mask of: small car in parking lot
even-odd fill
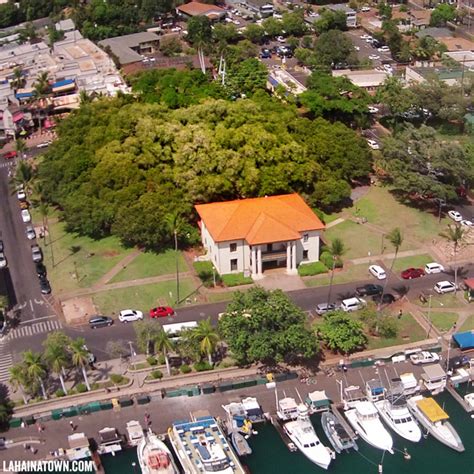
[[[151,318],[156,318],[163,317],[172,316],[176,313],[175,312],[171,307],[160,306],[158,307],[152,308],[149,313]]]
[[[341,309],[346,312],[353,312],[363,308],[363,307],[367,305],[365,300],[361,298],[354,297],[352,298],[344,299],[341,304]]]
[[[43,258],[43,256],[41,248],[37,245],[33,245],[31,246],[32,258],[35,263],[38,262],[42,262]]]
[[[367,284],[356,288],[356,294],[359,296],[369,296],[381,294],[384,288],[380,285],[372,284]]]
[[[0,240],[0,252],[3,252],[4,250],[4,245],[3,240]]]
[[[5,153],[1,156],[5,159],[11,159],[17,157],[18,154],[17,151],[10,151]]]
[[[315,310],[316,314],[321,315],[322,315],[328,312],[333,311],[336,309],[336,305],[333,303],[321,303],[317,305]]]
[[[379,150],[380,148],[380,146],[378,142],[372,139],[366,139],[368,145],[371,149],[375,150]]]
[[[44,264],[40,262],[37,262],[35,266],[37,276],[40,278],[46,277],[47,273],[47,270]]]
[[[30,225],[28,225],[27,227],[26,225],[26,230],[25,230],[27,238],[30,240],[32,240],[36,238],[36,235],[34,227]]]
[[[474,227],[474,222],[471,221],[466,219],[464,219],[460,221],[461,225],[461,226],[470,227]]]
[[[423,351],[410,355],[410,360],[414,365],[418,365],[439,362],[440,358],[438,354],[433,352]]]
[[[27,209],[29,208],[29,204],[28,201],[24,200],[22,201],[20,201],[20,209]]]
[[[20,185],[17,189],[17,199],[21,201],[26,199],[26,194],[23,187],[21,186]]]
[[[457,211],[455,210],[451,210],[449,211],[448,212],[448,216],[456,222],[461,222],[463,219],[462,215]]]
[[[39,281],[40,283],[40,289],[42,294],[50,294],[51,292],[51,287],[49,282],[45,275],[44,277],[41,277]]]
[[[445,271],[444,266],[436,262],[426,263],[424,270],[426,274],[431,274],[440,273]]]
[[[264,59],[268,59],[272,58],[272,53],[270,49],[266,48],[262,48],[260,55],[260,58]]]
[[[401,277],[404,279],[409,279],[418,278],[424,275],[425,273],[423,269],[419,268],[409,268],[403,271],[402,270]]]
[[[456,290],[456,286],[454,282],[448,281],[441,281],[437,283],[436,283],[434,287],[434,290],[439,294],[443,294],[453,292],[457,291]]]
[[[378,51],[384,53],[390,53],[390,48],[387,46],[383,46],[378,48]]]
[[[21,217],[24,223],[28,223],[31,222],[31,216],[28,210],[27,209],[23,209],[21,212]]]
[[[91,317],[89,320],[89,325],[91,329],[93,329],[107,326],[111,326],[113,323],[113,319],[107,316],[98,315]]]
[[[128,309],[120,311],[118,320],[125,323],[138,320],[142,320],[143,318],[143,314],[141,311]]]
[[[369,59],[372,60],[379,60],[380,58],[380,56],[375,54],[371,54],[370,56],[369,54]]]
[[[380,266],[378,265],[370,265],[369,268],[369,273],[373,275],[375,277],[380,280],[386,279],[386,273],[384,269]]]

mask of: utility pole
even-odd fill
[[[178,247],[177,230],[175,226],[174,231],[175,250],[176,260],[176,287],[177,285],[176,291],[177,295],[176,300],[176,304],[179,304],[180,299],[179,288],[179,262]]]

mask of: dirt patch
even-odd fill
[[[61,302],[63,314],[67,324],[72,325],[81,325],[87,323],[88,319],[93,315],[97,313],[96,308],[91,297],[86,296],[84,297],[78,297],[66,300]]]
[[[110,258],[115,257],[121,254],[120,253],[120,252],[116,250],[109,250],[111,251],[106,251],[101,254],[103,257]]]

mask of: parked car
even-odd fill
[[[3,240],[0,240],[0,252],[3,252],[4,250],[4,245]]]
[[[149,313],[151,318],[156,318],[163,317],[172,316],[176,313],[175,312],[171,307],[160,306],[158,307],[152,308]]]
[[[26,194],[23,187],[21,186],[20,185],[17,189],[17,199],[21,201],[26,199]]]
[[[367,284],[356,288],[356,294],[359,296],[367,296],[378,295],[382,293],[383,289],[384,288],[380,285],[372,284]]]
[[[368,106],[368,109],[369,113],[374,114],[378,113],[379,111],[379,109],[377,107],[373,106]]]
[[[361,12],[369,12],[371,10],[370,7],[366,6],[364,6],[361,8]]]
[[[28,201],[24,200],[22,201],[20,201],[19,206],[20,204],[20,209],[22,210],[27,209],[29,208],[29,204]]]
[[[49,141],[45,141],[40,143],[35,147],[39,149],[50,147],[48,146],[53,142]]]
[[[378,51],[382,53],[390,53],[390,48],[387,46],[383,46],[378,48]]]
[[[373,275],[375,277],[380,280],[386,279],[386,273],[384,269],[380,266],[378,265],[370,265],[369,268],[369,273]]]
[[[341,305],[341,309],[346,312],[351,312],[356,311],[366,306],[366,302],[365,300],[361,298],[353,297],[354,298],[349,298],[342,301]]]
[[[4,253],[2,252],[0,252],[0,268],[6,268],[7,266],[7,260]]]
[[[414,354],[410,355],[410,360],[412,363],[416,365],[434,363],[439,362],[440,358],[438,354],[437,353],[425,351],[421,351]]]
[[[7,327],[7,322],[5,317],[3,313],[0,313],[0,337],[1,337],[6,333]]]
[[[49,282],[45,275],[44,277],[40,278],[39,283],[40,281],[40,289],[42,294],[50,294],[51,292],[51,287]]]
[[[424,270],[426,274],[431,274],[440,273],[445,271],[444,266],[440,264],[435,262],[431,262],[426,264]]]
[[[96,316],[91,317],[89,320],[89,325],[91,329],[93,329],[107,326],[111,326],[113,323],[113,319],[107,316],[96,315]]]
[[[462,215],[457,211],[455,210],[451,210],[449,211],[448,212],[448,216],[456,222],[461,222],[463,219]]]
[[[46,276],[47,274],[47,270],[44,264],[40,262],[37,262],[35,266],[37,276],[40,278],[42,278]]]
[[[328,312],[333,311],[336,309],[336,305],[333,303],[321,303],[317,305],[315,310],[318,315],[322,315]]]
[[[125,323],[138,320],[142,320],[143,318],[143,314],[141,311],[128,309],[120,311],[118,320]]]
[[[390,293],[384,293],[383,296],[379,294],[372,296],[372,300],[376,303],[379,304],[392,304],[396,299],[394,295]]]
[[[28,225],[27,227],[26,225],[26,230],[25,230],[27,238],[30,240],[32,240],[36,238],[36,235],[34,227],[30,225]]]
[[[462,219],[464,220],[461,220],[461,226],[470,227],[474,227],[474,222],[471,221],[466,219]]]
[[[441,281],[437,283],[436,283],[434,287],[434,290],[439,294],[443,294],[452,292],[456,291],[456,286],[454,282],[448,281]]]
[[[371,36],[367,34],[364,34],[360,36],[360,39],[366,40],[373,37],[371,37]]]
[[[260,58],[267,59],[273,58],[272,57],[272,53],[270,49],[266,48],[262,48],[260,55]]]
[[[372,139],[366,139],[367,143],[371,149],[375,150],[379,150],[380,148],[380,146],[378,142]]]
[[[421,268],[409,268],[403,271],[402,270],[401,277],[404,279],[411,279],[418,278],[424,275],[425,271]]]
[[[32,245],[31,248],[33,262],[42,262],[43,258],[43,256],[41,248],[37,245]]]
[[[448,364],[448,370],[454,370],[459,368],[468,367],[470,366],[470,357],[466,355],[458,355],[460,356],[455,356],[449,359]]]
[[[286,41],[284,37],[282,36],[277,36],[276,39],[278,42],[283,43]]]
[[[28,210],[27,209],[23,209],[22,211],[21,209],[21,216],[24,223],[27,223],[31,222],[31,216]]]
[[[371,54],[370,56],[369,54],[369,59],[372,60],[379,60],[380,58],[380,56],[375,54]]]
[[[11,151],[3,154],[2,157],[5,159],[11,159],[17,157],[18,154],[17,151]]]

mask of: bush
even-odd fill
[[[220,285],[222,283],[222,279],[216,270],[213,271],[213,266],[212,262],[208,261],[201,262],[194,262],[193,266],[198,276],[206,288],[214,287],[214,278],[216,285]]]
[[[171,373],[172,377],[173,375],[177,375],[179,374],[179,370],[175,367],[172,367],[171,369]]]
[[[184,364],[180,366],[180,371],[184,374],[190,373],[192,370],[192,369],[189,365],[185,364]]]
[[[65,392],[61,389],[57,389],[55,393],[56,397],[61,398],[59,397],[63,397],[65,396]]]
[[[154,366],[158,364],[158,360],[154,356],[150,356],[146,358],[147,363],[151,366]]]
[[[218,368],[221,369],[223,369],[236,366],[237,365],[238,365],[236,360],[231,357],[227,356],[218,364]]]
[[[158,361],[159,365],[164,365],[166,362],[165,358],[163,354],[160,354],[158,358]]]
[[[117,385],[123,382],[124,378],[122,375],[118,374],[111,374],[110,377],[109,377],[112,383]]]
[[[85,393],[87,390],[87,388],[85,384],[83,383],[79,383],[76,388],[77,393]]]
[[[150,374],[151,378],[154,379],[161,379],[163,377],[163,373],[159,370],[153,370]]]
[[[333,259],[331,253],[328,251],[323,251],[320,256],[320,261],[323,262],[326,267],[331,270],[333,265]],[[341,268],[343,267],[343,263],[341,259],[337,259],[336,262],[335,268]]]
[[[381,317],[380,320],[378,330],[379,335],[384,338],[395,338],[398,333],[398,325],[396,320],[392,318],[388,317]]]
[[[213,368],[211,364],[210,365],[208,361],[201,361],[194,364],[194,369],[198,372],[212,370]]]
[[[305,264],[301,264],[298,268],[298,274],[301,276],[309,276],[316,275],[324,273],[326,273],[328,270],[326,266],[323,262],[319,261],[321,262],[316,262]]]
[[[227,274],[222,276],[222,280],[225,285],[229,287],[243,285],[250,284],[254,283],[251,277],[245,277],[243,273],[237,273],[235,274]]]

